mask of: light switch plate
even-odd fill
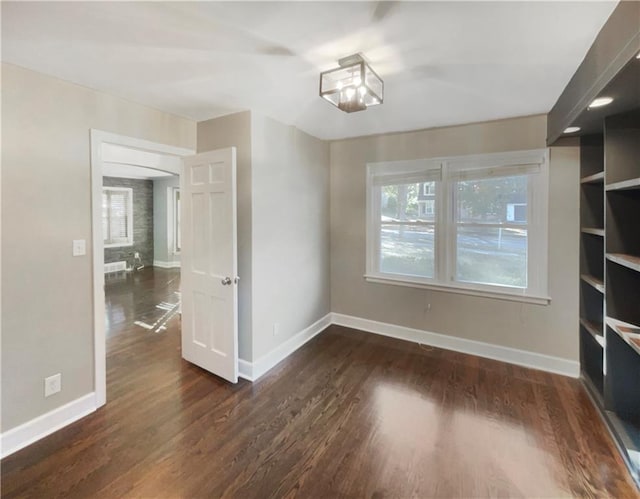
[[[81,256],[86,255],[86,241],[84,240],[73,240],[73,256]]]

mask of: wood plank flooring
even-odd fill
[[[150,304],[173,297],[172,272],[154,270],[153,275],[139,276],[138,285],[147,290],[143,297],[137,292],[138,312],[118,311],[121,318],[108,340],[108,404],[95,413],[2,461],[2,497],[226,497],[249,498],[284,497],[326,498],[341,497],[617,497],[638,497],[637,491],[593,406],[577,380],[334,326],[317,336],[258,382],[230,385],[180,359],[179,317],[172,318],[166,331],[155,333],[132,325],[137,313],[154,314]],[[118,299],[114,291],[111,312],[130,298]],[[127,297],[126,286],[118,292]]]

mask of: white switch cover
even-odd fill
[[[44,391],[45,397],[52,395],[61,391],[61,373],[56,374],[49,377],[45,378],[44,383]]]
[[[86,255],[86,241],[84,240],[73,240],[73,256],[81,256]]]

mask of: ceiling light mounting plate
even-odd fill
[[[350,66],[358,63],[365,62],[364,58],[361,53],[357,53],[339,59],[338,62],[339,66],[342,67]]]

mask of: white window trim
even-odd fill
[[[548,203],[549,155],[548,148],[524,151],[439,158],[420,160],[377,163],[367,164],[366,195],[366,266],[365,279],[370,282],[421,288],[514,301],[548,305],[552,299],[548,296]],[[454,191],[455,181],[449,177],[455,171],[506,167],[520,164],[522,169],[534,164],[540,171],[529,179],[534,187],[529,190],[527,231],[528,253],[528,289],[485,284],[464,283],[454,280],[456,265],[456,231],[447,229],[454,226]],[[434,279],[379,272],[380,244],[380,187],[374,186],[374,177],[383,174],[409,175],[440,168],[443,180],[436,183],[435,195],[436,213],[435,225],[436,229],[435,260]],[[534,272],[533,269],[543,269],[543,272]],[[440,258],[445,253],[449,258]],[[446,189],[448,196],[443,195]]]
[[[104,248],[111,248],[130,247],[134,245],[133,235],[134,233],[133,206],[133,189],[126,187],[121,187],[103,186],[103,190],[117,191],[121,191],[128,192],[130,201],[127,208],[127,218],[130,222],[130,228],[126,243],[125,242],[112,243],[108,244],[103,242]]]

